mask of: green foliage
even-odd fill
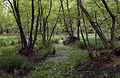
[[[85,46],[83,42],[81,41],[76,41],[77,46],[82,49],[86,47]]]
[[[59,39],[53,39],[52,38],[51,43],[55,43],[58,44],[59,43]]]
[[[8,57],[0,57],[0,70],[8,70],[13,71],[14,69],[18,69],[22,66],[23,62],[23,60],[21,56],[10,56]]]
[[[13,75],[3,74],[2,74],[0,78],[14,78]]]
[[[47,61],[46,63],[46,61],[42,63],[39,63],[34,65],[37,69],[36,71],[32,71],[26,76],[23,78],[65,78],[63,77],[72,78],[82,78],[82,74],[81,76],[77,76],[73,74],[74,68],[75,67],[77,62],[80,58],[80,60],[85,60],[86,58],[87,55],[88,57],[88,52],[85,51],[84,53],[83,50],[79,50],[76,48],[67,47],[61,44],[55,44],[56,48],[56,49],[58,52],[61,51],[66,52],[62,55],[66,55],[66,58],[68,59],[62,59],[65,58],[61,55],[56,54],[56,55],[51,58],[57,57],[55,58],[60,57],[60,59],[54,59],[57,61],[51,60],[53,61]],[[63,61],[58,61],[61,59]]]
[[[95,41],[94,36],[90,36],[89,38],[90,48],[93,49],[95,48]],[[97,50],[104,50],[105,49],[104,46],[99,38],[97,40]],[[82,49],[86,48],[85,47],[85,45],[83,41],[81,39],[80,41],[76,41],[75,44],[77,44],[78,47]],[[87,39],[86,42],[87,44]]]
[[[20,69],[23,63],[23,58],[20,56],[11,56],[13,57],[9,57],[9,61],[10,60],[8,63],[9,69],[16,69],[14,68],[19,69]]]
[[[15,36],[9,36],[11,37],[7,36],[0,36],[0,47],[5,46],[7,46],[14,45],[19,43]]]
[[[16,47],[12,46],[8,46],[6,47],[0,47],[0,55],[4,56],[8,56],[16,53],[17,50]]]

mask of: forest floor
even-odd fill
[[[23,78],[67,78],[65,77],[69,78],[73,78],[74,77],[73,72],[73,71],[75,68],[78,60],[81,59],[81,60],[85,59],[85,55],[86,57],[88,53],[84,50],[78,49],[79,48],[74,48],[66,46],[65,46],[61,43],[57,44],[55,44],[56,50],[56,54],[47,58],[44,62],[36,64],[37,65],[34,65],[36,69],[35,71],[32,71],[26,76]],[[78,78],[80,78],[79,76]]]
[[[99,68],[95,68],[90,66],[84,65],[79,66],[80,70],[77,71],[75,68],[76,68],[76,66],[80,61],[83,62],[87,60],[87,61],[89,60],[88,56],[88,52],[86,50],[82,50],[80,49],[67,46],[66,46],[61,43],[57,44],[55,44],[56,50],[56,54],[47,58],[44,62],[40,63],[39,63],[33,66],[36,68],[35,71],[31,71],[29,74],[24,77],[25,78],[105,78],[103,77],[108,78],[119,78],[119,72],[115,70],[117,70],[117,68],[115,69],[101,69],[101,67]],[[119,68],[118,69],[119,71]]]

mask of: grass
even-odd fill
[[[15,67],[17,69],[21,68],[22,64],[23,64],[23,60],[21,56],[9,56],[7,57],[0,57],[0,69],[3,70],[9,70],[14,71]]]
[[[52,62],[54,61],[42,62],[42,63],[40,62],[36,64],[29,62],[25,62],[21,65],[24,67],[24,66],[33,67],[37,69],[34,71],[32,71],[25,76],[24,78],[67,78],[65,77],[70,78],[83,78],[83,76],[81,75],[75,75],[72,73],[76,70],[73,69],[75,68],[78,61],[78,60],[83,61],[88,59],[88,52],[85,50],[77,49],[79,48],[64,47],[58,44],[57,45],[55,44],[51,44],[51,47],[45,48],[40,49],[40,48],[42,45],[43,44],[39,42],[41,42],[41,38],[38,37],[37,42],[36,40],[37,44],[36,43],[35,47],[36,52],[39,52],[39,56],[42,56],[46,54],[46,52],[47,54],[50,48],[51,50],[50,52],[54,52],[52,50],[54,50],[56,46],[57,51],[65,51],[67,54],[67,58],[65,59],[61,62]],[[5,47],[0,47],[0,54],[1,52],[0,56],[2,54],[4,54],[4,56],[8,56],[9,54],[14,53],[12,54],[16,53],[16,50],[14,46],[3,46]],[[63,39],[64,35],[56,35],[51,39],[54,40],[50,42],[54,43],[58,42],[58,41]],[[94,39],[94,35],[90,34],[89,37],[91,49],[92,47],[93,49],[95,44]],[[97,44],[98,49],[104,49],[104,47],[99,38],[98,37]],[[76,42],[77,44],[80,48],[84,47],[84,43],[82,41],[78,42],[80,41]],[[0,77],[3,78],[14,78],[12,75],[6,75],[4,74]],[[119,78],[120,76],[118,72],[115,76]],[[8,38],[4,36],[3,36],[3,38]],[[120,63],[118,62],[117,62],[118,64]],[[15,78],[18,78],[16,76]],[[60,55],[59,57],[61,57]]]
[[[17,52],[17,50],[15,46],[9,46],[5,47],[0,47],[0,55],[7,56],[8,56]]]
[[[105,49],[104,46],[100,40],[99,38],[97,41],[97,50],[104,50]],[[89,38],[90,48],[93,49],[95,48],[95,40],[93,38]],[[74,43],[76,43],[78,47],[82,49],[85,48],[85,45],[83,41],[77,41]],[[86,42],[87,44],[87,41]]]
[[[0,36],[0,47],[9,46],[14,45],[19,43],[19,42],[15,36]]]
[[[66,51],[68,55],[67,54],[67,59],[65,59],[61,62],[54,62],[50,61],[36,64],[36,65],[33,66],[38,69],[36,71],[32,71],[26,76],[23,78],[63,78],[65,77],[70,78],[74,77],[73,72],[74,69],[78,60],[78,59],[85,60],[87,55],[89,54],[87,52],[83,52],[83,50],[79,50],[76,48],[69,48],[63,47],[65,48],[61,47],[57,47],[57,49],[56,47],[57,51]]]

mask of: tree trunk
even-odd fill
[[[85,23],[83,12],[82,11],[82,16],[85,29],[85,31],[87,42],[88,43],[87,48],[89,55],[90,59],[93,60],[93,54],[91,52],[89,40],[87,30]]]
[[[47,23],[47,41],[49,38],[49,33],[48,22]]]
[[[20,33],[21,41],[22,45],[22,49],[23,47],[26,51],[27,49],[27,43],[23,30],[20,17],[19,10],[19,0],[16,2],[16,0],[13,0],[13,6],[10,0],[7,1],[9,2],[13,12],[14,16],[16,20],[16,22],[18,26]]]
[[[46,43],[46,22],[44,18],[43,20],[43,44],[45,47]]]
[[[38,32],[39,20],[40,16],[41,18],[40,13],[40,7],[39,7],[38,8],[38,12],[36,24],[35,34],[32,46],[32,49],[34,49],[34,47],[37,37]],[[39,1],[39,0],[38,1],[38,6],[39,6]]]
[[[95,31],[95,52],[97,49],[97,33]],[[97,19],[96,10],[95,12],[95,17],[97,23]]]
[[[58,16],[56,22],[50,35],[50,37],[48,41],[48,45],[49,47],[50,41],[51,39],[53,34],[58,22],[59,16],[61,10],[61,6],[58,13]]]
[[[64,18],[64,24],[66,27],[66,31],[70,36],[68,26],[66,22],[64,9],[62,0],[60,0],[62,9],[63,14]]]
[[[80,1],[80,7],[88,19],[88,20],[96,32],[99,36],[102,42],[106,49],[108,49],[108,44],[107,40],[104,35],[103,33],[102,35],[102,31],[101,33],[98,27],[100,27],[97,22],[97,25],[95,25],[95,24],[86,10],[83,6],[81,2],[81,0]]]
[[[30,32],[29,41],[28,52],[26,53],[30,53],[34,51],[33,50],[32,45],[33,47],[32,42],[32,37],[33,31],[34,19],[34,0],[30,0],[33,2],[31,3],[32,9],[32,17],[31,24],[31,28]]]
[[[78,17],[77,22],[78,20],[77,25],[77,36],[79,40],[80,38],[79,32],[80,22],[80,11],[79,4],[79,0],[77,0],[77,7],[78,13]]]
[[[112,22],[111,35],[110,44],[110,48],[113,49],[114,37],[115,25],[115,17],[112,13],[107,5],[108,4],[104,1],[106,0],[102,0],[103,3],[107,11],[111,17],[112,18]]]
[[[67,2],[67,8],[69,16],[70,21],[69,19],[70,27],[70,31],[71,29],[70,33],[70,37],[73,38],[73,31],[74,33],[72,26],[72,20],[70,14],[69,4],[68,0],[66,0]]]

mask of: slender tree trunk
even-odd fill
[[[52,6],[52,0],[50,0],[50,9],[48,14],[45,19],[44,17],[43,20],[43,45],[46,46],[46,26],[48,18],[51,12]]]
[[[19,0],[16,2],[16,0],[13,0],[13,6],[10,0],[7,1],[9,2],[13,12],[14,16],[16,20],[16,22],[18,26],[20,33],[21,40],[22,46],[23,49],[24,47],[26,51],[27,48],[27,43],[23,30],[20,17],[19,10]]]
[[[97,33],[95,31],[95,52],[97,49]],[[97,23],[97,19],[96,10],[95,12],[95,17]]]
[[[80,30],[83,42],[84,42],[85,48],[87,48],[87,45],[83,34],[83,30],[81,26],[80,25]]]
[[[29,17],[27,12],[27,19],[28,17],[27,21],[28,33],[29,35],[29,28],[30,30],[29,25],[29,20],[28,16]]]
[[[77,22],[78,20],[77,25],[77,36],[79,40],[80,38],[79,32],[80,22],[80,11],[79,4],[79,0],[77,0],[77,7],[78,13],[78,17]]]
[[[72,26],[72,21],[70,13],[69,4],[68,0],[66,0],[67,2],[67,8],[68,12],[70,19],[69,17],[70,21],[69,19],[70,27],[70,31],[71,29],[70,33],[71,31],[70,36],[72,39],[73,37],[73,31],[74,33]]]
[[[47,24],[47,41],[49,38],[49,32],[48,21]]]
[[[50,35],[50,37],[48,41],[48,45],[49,47],[50,41],[51,39],[53,34],[58,22],[59,16],[61,10],[61,6],[58,13],[58,16],[56,22]]]
[[[79,34],[79,28],[80,26],[80,30],[83,42],[84,42],[85,48],[87,48],[87,45],[84,37],[83,32],[81,25],[81,21],[80,17],[81,19],[80,14],[80,10],[79,5],[80,7],[79,0],[77,0],[77,4],[78,14],[78,27],[77,25],[78,29],[78,33],[77,33],[78,35],[78,39],[80,39]]]
[[[45,47],[46,43],[46,22],[44,18],[43,19],[43,44]]]
[[[103,33],[102,35],[102,31],[101,33],[99,29],[100,25],[99,27],[98,22],[96,26],[95,24],[86,10],[83,6],[81,2],[81,0],[80,1],[80,7],[88,19],[88,20],[96,32],[99,36],[102,42],[106,49],[108,49],[108,44],[107,40],[104,35]]]
[[[64,18],[64,24],[66,27],[66,31],[69,35],[69,31],[68,26],[66,22],[64,9],[63,5],[63,1],[61,0],[60,0],[61,4],[61,6]]]
[[[37,38],[38,30],[39,23],[40,13],[40,7],[38,7],[38,12],[36,24],[35,34],[32,46],[32,50],[33,49]],[[40,6],[39,3],[40,0],[38,0],[38,6]]]
[[[30,0],[33,2],[31,3],[32,9],[32,14],[31,27],[30,33],[29,40],[28,53],[29,53],[33,52],[32,45],[32,39],[33,41],[32,37],[33,35],[32,36],[33,32],[34,19],[34,0]]]
[[[112,13],[107,5],[108,4],[104,1],[106,0],[102,0],[103,3],[107,11],[111,17],[112,18],[112,22],[111,35],[110,44],[110,48],[113,49],[114,37],[115,25],[115,17]]]
[[[93,60],[93,54],[91,53],[90,44],[87,31],[87,27],[86,26],[84,16],[82,11],[82,16],[85,29],[85,31],[87,42],[88,43],[87,48],[89,55],[90,59]]]
[[[43,10],[42,5],[41,8],[41,14],[39,22],[40,20],[40,35],[42,35],[42,26],[41,19],[43,18],[41,18],[43,14]],[[40,0],[40,5],[41,5],[41,1]]]

